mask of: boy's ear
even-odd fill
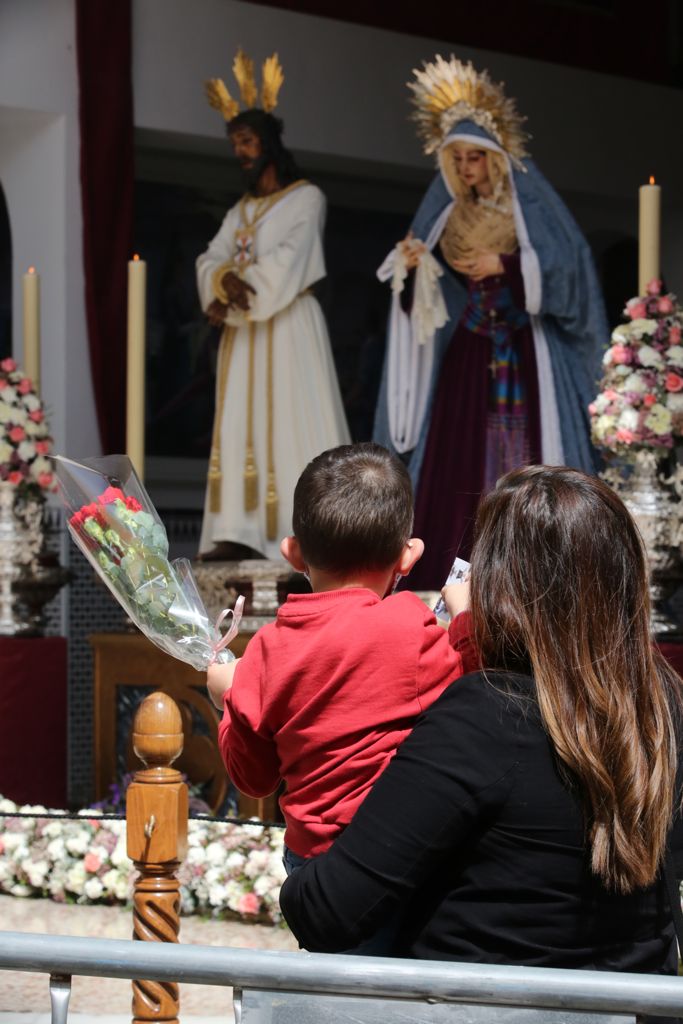
[[[302,572],[306,572],[306,565],[302,555],[299,543],[295,536],[286,536],[281,542],[280,547],[280,551],[284,559],[289,562],[295,571]]]
[[[396,572],[404,576],[408,575],[414,566],[424,553],[424,542],[419,538],[411,538],[404,547],[396,567]]]

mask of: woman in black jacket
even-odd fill
[[[456,681],[423,715],[342,836],[327,853],[311,860],[285,882],[280,899],[285,918],[303,946],[312,951],[340,951],[356,945],[401,913],[391,954],[415,958],[660,973],[676,971],[676,947],[670,902],[660,874],[668,841],[676,854],[683,845],[678,747],[681,713],[681,680],[651,645],[646,561],[640,536],[621,500],[601,481],[570,469],[536,466],[511,472],[481,503],[472,562],[472,617],[484,670]]]

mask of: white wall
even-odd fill
[[[79,457],[99,450],[86,337],[83,289],[74,13],[72,0],[4,0],[0,6],[0,179],[8,204],[13,251],[13,351],[18,360],[22,360],[21,277],[29,265],[35,265],[41,275],[42,353],[42,391],[57,449]]]

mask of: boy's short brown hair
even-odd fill
[[[413,520],[413,491],[410,476],[400,459],[376,443],[360,443],[340,446],[322,453],[309,463],[298,480],[293,498],[293,529],[306,563],[317,569],[340,575],[356,570],[378,570],[390,567],[397,561],[412,532]]]

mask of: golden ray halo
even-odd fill
[[[503,83],[493,83],[487,71],[477,72],[469,61],[466,65],[452,55],[448,61],[438,54],[433,62],[425,62],[422,69],[414,69],[415,80],[408,83],[414,108],[412,117],[416,124],[427,155],[437,151],[455,124],[466,119],[471,120],[490,134],[517,166],[528,153],[525,146],[530,136],[521,128],[526,120],[517,110],[515,100],[505,96]]]
[[[241,100],[246,110],[255,107],[258,101],[258,90],[255,77],[254,62],[240,47],[235,57],[232,70],[239,87]],[[261,107],[267,112],[272,112],[277,105],[279,92],[284,80],[284,75],[277,53],[273,53],[262,64]],[[205,82],[205,91],[210,105],[221,112],[227,123],[240,113],[240,103],[230,93],[223,80],[219,78],[211,78]]]

